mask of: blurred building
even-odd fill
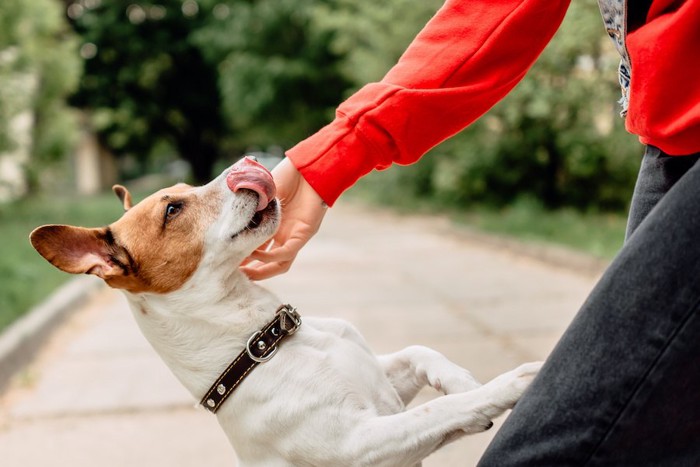
[[[80,140],[75,150],[71,166],[73,173],[73,179],[75,183],[75,190],[82,195],[92,195],[112,186],[117,180],[118,168],[114,157],[103,147],[98,142],[97,138],[87,125],[83,125],[81,131]]]
[[[9,149],[0,152],[0,202],[6,202],[22,196],[27,192],[28,186],[25,174],[25,167],[29,162],[32,143],[32,132],[34,125],[34,115],[32,109],[32,104],[38,84],[38,79],[36,75],[28,72],[15,72],[3,75],[2,85],[0,91],[0,104],[4,106],[4,116],[7,120],[7,133],[11,140]],[[18,60],[18,48],[11,47],[0,51],[0,65],[11,66]]]

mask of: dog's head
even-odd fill
[[[275,232],[279,221],[279,207],[275,195],[275,187],[270,172],[252,159],[243,158],[205,186],[197,187],[180,184],[158,191],[132,207],[130,193],[123,187],[115,185],[114,190],[124,205],[125,213],[120,219],[106,227],[87,228],[64,225],[45,225],[34,230],[29,237],[35,249],[52,264],[65,272],[77,274],[93,274],[105,280],[110,286],[136,293],[145,292],[166,293],[179,289],[201,265],[229,274],[247,256]]]

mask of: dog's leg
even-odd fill
[[[453,363],[440,353],[434,350],[421,346],[410,346],[398,352],[377,357],[386,375],[404,403],[408,404],[422,388],[428,385],[446,394],[452,394],[469,391],[482,385],[467,370]]]
[[[342,454],[353,460],[352,465],[413,465],[418,463],[446,441],[456,438],[458,434],[465,434],[481,432],[491,427],[493,419],[508,409],[512,408],[539,370],[541,363],[528,363],[496,378],[488,383],[470,391],[443,396],[411,409],[394,415],[372,418],[360,423],[350,436],[349,442],[345,446],[350,450]]]

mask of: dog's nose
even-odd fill
[[[256,211],[264,210],[275,196],[276,189],[272,175],[266,168],[251,157],[244,157],[234,164],[227,175],[226,179],[227,185],[231,191],[236,192],[241,189],[247,189],[255,192],[258,196],[258,205]]]

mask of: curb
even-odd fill
[[[73,279],[60,287],[45,300],[7,328],[0,336],[0,394],[4,390],[14,375],[32,361],[37,352],[50,334],[73,312],[92,295],[105,285],[102,281],[93,277],[84,276]]]

